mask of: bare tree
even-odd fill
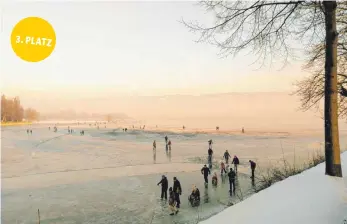
[[[235,1],[231,2],[219,1],[204,1],[200,3],[207,10],[213,12],[215,16],[215,23],[209,26],[205,26],[195,22],[183,22],[191,31],[200,33],[200,37],[197,42],[206,42],[217,46],[225,56],[235,55],[242,50],[249,49],[264,61],[270,59],[282,57],[286,61],[288,57],[292,55],[294,47],[290,41],[294,39],[301,40],[302,47],[310,48],[315,46],[325,40],[325,92],[325,140],[326,174],[329,175],[342,177],[338,132],[337,105],[337,71],[336,67],[337,59],[336,1],[312,1],[308,2],[304,1],[257,1],[253,2],[243,1]]]
[[[309,57],[304,68],[309,71],[311,75],[295,83],[296,89],[293,94],[298,95],[301,101],[301,109],[305,111],[313,108],[318,110],[324,96],[324,87],[325,71],[322,67],[325,61],[325,43],[323,40],[322,42],[307,51]],[[344,86],[347,84],[347,2],[339,2],[336,14],[337,20],[337,31],[339,34],[337,49],[337,73],[339,93],[338,98],[338,115],[342,118],[347,118],[347,92]]]

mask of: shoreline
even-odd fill
[[[26,125],[30,125],[33,123],[31,122],[1,122],[0,125],[0,127],[13,126],[19,126]]]

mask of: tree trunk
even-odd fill
[[[336,1],[323,1],[323,3],[325,14],[326,36],[325,80],[325,108],[324,112],[325,126],[325,148],[326,170],[326,174],[331,176],[335,176],[342,177],[341,161],[340,156],[339,136],[338,121],[338,110],[337,97],[338,93],[337,82],[337,42],[336,19],[336,9],[337,5]]]

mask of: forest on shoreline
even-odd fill
[[[40,115],[39,112],[32,108],[25,108],[21,105],[19,96],[13,97],[7,97],[3,94],[1,97],[1,121],[2,123],[11,122],[35,121],[39,120]]]

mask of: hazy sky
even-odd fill
[[[57,91],[61,97],[69,96],[73,98],[81,95],[93,97],[113,94],[120,95],[202,94],[207,93],[232,92],[287,91],[292,89],[292,83],[304,75],[301,70],[301,62],[293,62],[284,69],[279,71],[280,64],[274,63],[272,68],[268,67],[257,70],[259,65],[250,65],[256,59],[251,55],[240,55],[235,58],[230,57],[221,59],[217,54],[219,50],[206,44],[198,44],[194,42],[198,36],[190,32],[179,22],[181,18],[206,22],[211,21],[211,17],[193,2],[109,2],[105,3],[95,2],[71,2],[51,3],[35,2],[25,3],[5,3],[2,9],[1,54],[1,84],[2,92],[12,95],[29,95],[36,91],[46,95]],[[49,21],[53,26],[56,32],[57,42],[55,50],[50,57],[40,63],[28,63],[23,61],[15,55],[11,48],[10,39],[11,31],[17,22],[28,16],[39,16]]]

